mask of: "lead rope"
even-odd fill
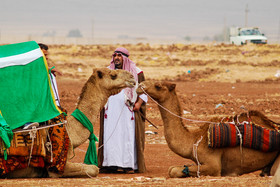
[[[127,105],[124,105],[121,111],[117,121],[116,124],[115,128],[114,129],[107,140],[105,141],[107,142],[105,142],[101,145],[98,147],[98,150],[104,146],[106,143],[107,145],[107,143],[114,133],[116,129],[116,128],[118,125],[118,123],[120,119],[120,117],[124,109],[124,107]]]
[[[201,138],[195,143],[197,144],[193,144],[193,155],[196,159],[198,168],[197,172],[197,176],[200,177],[200,170],[199,172],[201,164],[200,163],[198,159],[198,155],[197,152],[199,143],[202,141],[203,137],[202,135]]]
[[[159,106],[171,114],[179,118],[189,121],[201,123],[205,123],[216,124],[218,123],[215,122],[206,121],[194,120],[182,117],[176,114],[175,114],[166,108],[161,105],[156,101],[148,94],[146,92],[141,85],[140,87],[145,94],[153,101]]]

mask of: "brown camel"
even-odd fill
[[[243,147],[241,152],[240,146],[234,147],[212,149],[208,147],[208,142],[207,134],[209,126],[209,123],[203,124],[200,128],[193,130],[184,127],[182,119],[176,116],[181,116],[182,112],[178,98],[175,91],[176,85],[171,83],[163,82],[143,81],[137,90],[139,94],[143,93],[144,91],[161,105],[159,108],[164,125],[164,132],[165,138],[170,149],[177,154],[182,157],[193,160],[194,162],[200,164],[188,166],[189,172],[189,176],[207,175],[212,176],[236,176],[262,169],[274,161],[278,152],[263,152]],[[171,166],[168,171],[170,177],[184,177],[188,176],[182,171],[186,168],[183,166]],[[238,118],[240,122],[245,119]],[[197,148],[197,152],[193,151]]]
[[[116,94],[126,87],[132,87],[136,84],[132,74],[124,70],[111,70],[107,68],[97,68],[93,69],[93,73],[85,84],[82,90],[77,107],[81,111],[85,114],[92,124],[94,124],[101,110],[104,106],[110,96]],[[90,176],[94,177],[99,173],[99,169],[94,165],[88,165],[80,163],[72,163],[68,161],[65,167],[64,173],[61,175],[48,171],[49,177],[86,177]],[[75,148],[82,144],[89,138],[90,134],[89,130],[83,126],[80,122],[76,120],[73,116],[69,115],[66,126],[71,143],[74,149]],[[47,171],[40,168],[32,168],[30,167],[25,169],[17,170],[8,174],[6,177],[11,178],[31,178],[38,177],[42,176],[42,173]],[[68,158],[72,157],[73,152],[69,150],[68,153]]]

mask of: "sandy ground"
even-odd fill
[[[131,58],[145,73],[146,79],[159,80],[167,80],[177,84],[176,88],[185,118],[199,120],[207,120],[216,116],[220,117],[245,112],[242,108],[259,110],[274,121],[279,122],[280,89],[278,76],[280,76],[279,45],[263,45],[257,46],[253,45],[241,46],[211,44],[207,45],[159,45],[137,44],[137,45],[124,45],[130,52]],[[0,185],[56,186],[113,185],[158,185],[169,186],[173,185],[184,186],[267,186],[271,183],[272,177],[259,177],[260,171],[243,175],[238,177],[217,177],[203,176],[196,178],[172,179],[168,177],[168,168],[173,165],[185,165],[193,162],[177,155],[168,148],[163,133],[163,125],[158,108],[150,99],[147,106],[147,117],[158,129],[146,122],[146,132],[151,130],[152,134],[146,134],[146,142],[145,153],[147,172],[142,174],[100,174],[95,178],[67,179],[31,179],[1,180]],[[76,46],[72,45],[65,46],[55,45],[50,47],[50,53],[49,57],[58,70],[64,75],[57,77],[62,106],[67,109],[69,114],[75,109],[76,103],[83,85],[91,73],[93,67],[108,67],[112,53],[117,45]],[[76,157],[71,161],[76,162],[82,162],[88,145],[88,141],[75,150]],[[202,123],[191,123],[185,120],[185,125],[197,127]],[[95,134],[99,137],[99,125],[97,121],[94,128]]]

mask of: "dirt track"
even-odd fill
[[[258,110],[273,120],[280,122],[279,110],[280,102],[279,81],[276,75],[280,65],[279,60],[280,45],[260,46],[246,46],[238,47],[230,45],[190,45],[152,46],[140,44],[138,45],[126,45],[131,54],[131,58],[146,74],[146,79],[163,80],[171,81],[177,84],[176,88],[182,107],[185,118],[200,120],[208,120],[213,117],[232,115],[245,111],[241,108]],[[163,133],[163,125],[156,104],[149,100],[147,116],[159,129],[155,129],[146,122],[146,131],[156,132],[156,134],[147,134],[145,152],[147,172],[143,174],[100,174],[97,178],[77,179],[38,179],[2,180],[0,185],[29,185],[33,186],[62,185],[68,186],[85,185],[163,185],[167,186],[174,185],[199,186],[269,186],[273,177],[259,177],[260,171],[237,177],[207,177],[180,179],[170,179],[167,172],[170,165],[181,165],[192,163],[192,161],[184,159],[172,152],[167,146]],[[91,71],[92,67],[105,67],[109,64],[111,52],[118,46],[109,46],[50,46],[50,57],[58,69],[64,73],[63,77],[57,77],[62,106],[67,109],[69,114],[73,111],[82,87]],[[88,142],[79,147],[75,152],[76,156],[72,162],[82,162],[88,145]],[[99,124],[95,123],[95,133],[98,137],[99,129]],[[202,124],[192,124],[185,120],[185,125],[198,126]]]

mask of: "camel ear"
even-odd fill
[[[99,78],[101,79],[103,76],[103,72],[99,70],[97,72]]]
[[[169,91],[171,91],[175,89],[176,85],[176,84],[169,83],[168,85],[167,83],[167,87]]]

